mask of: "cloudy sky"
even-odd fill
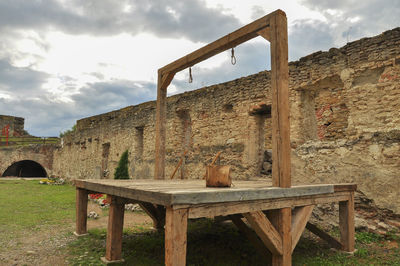
[[[384,31],[400,26],[400,0],[335,0],[278,0],[130,0],[0,0],[0,114],[25,117],[26,129],[35,136],[58,136],[60,132],[70,128],[77,119],[156,99],[157,69],[252,21],[279,8],[287,13],[289,27],[289,52],[291,61],[316,51],[343,46],[349,41],[376,35]],[[188,70],[178,73],[169,89],[169,94],[174,94],[252,74],[269,68],[269,47],[267,42],[259,37],[234,49],[238,64],[231,65],[229,51],[192,67],[194,83],[188,84]]]

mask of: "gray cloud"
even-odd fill
[[[330,32],[334,39],[336,45],[342,45],[348,41],[353,41],[365,37],[376,35],[384,31],[400,26],[400,1],[396,0],[367,0],[363,1],[347,0],[331,1],[325,0],[321,1],[317,0],[303,0],[302,3],[311,9],[321,12],[325,16],[327,20],[325,23],[331,27]]]
[[[18,68],[11,65],[7,59],[0,59],[0,89],[8,91],[14,94],[25,93],[29,94],[33,89],[40,89],[41,84],[46,81],[49,75],[43,72],[36,71],[31,69],[27,67]]]
[[[143,31],[152,32],[160,37],[177,38],[185,37],[193,41],[207,42],[235,29],[240,23],[234,16],[222,14],[221,10],[206,7],[205,1],[199,0],[172,1],[168,0],[126,0],[122,1],[104,0],[80,0],[68,1],[63,4],[55,0],[30,1],[18,0],[2,0],[0,4],[0,28],[9,29],[11,28],[41,30],[56,29],[71,34],[110,35],[122,33],[129,33],[133,35]]]
[[[218,9],[208,8],[202,0],[173,1],[169,0],[120,0],[74,0],[64,3],[53,0],[29,1],[17,0],[1,0],[0,6],[0,92],[6,92],[12,98],[0,98],[0,113],[25,117],[26,127],[33,135],[55,135],[71,127],[77,119],[106,112],[146,101],[155,99],[156,83],[143,81],[115,80],[90,83],[78,88],[75,81],[69,77],[63,77],[65,87],[72,93],[71,102],[59,101],[56,96],[44,90],[42,86],[51,75],[33,70],[34,66],[18,68],[9,63],[28,56],[14,49],[14,44],[25,30],[32,30],[36,35],[30,39],[45,51],[49,48],[43,37],[46,31],[52,29],[71,34],[85,34],[93,36],[109,36],[121,33],[128,33],[134,35],[140,32],[150,32],[160,37],[171,38],[186,38],[196,42],[209,42],[239,27],[240,23],[237,18],[224,14]],[[306,20],[294,21],[289,32],[289,52],[290,60],[296,60],[300,57],[319,50],[326,50],[333,46],[343,45],[347,40],[352,41],[362,37],[374,35],[400,25],[400,2],[394,0],[357,2],[350,0],[328,1],[306,0],[302,2],[312,9],[319,11],[326,17],[326,21]],[[194,84],[188,84],[186,80],[173,80],[179,92],[198,88],[234,79],[270,68],[269,47],[267,42],[253,42],[238,46],[235,50],[237,61],[235,66],[230,65],[230,53],[226,51],[226,60],[218,67],[207,69],[194,66],[193,70]],[[262,15],[262,7],[254,7],[252,17],[256,18]],[[102,80],[101,73],[94,72],[89,74]]]
[[[188,78],[188,72],[186,71],[184,80],[180,80],[174,79],[172,83],[179,90],[175,93],[180,93],[184,91],[191,90],[211,85],[228,81],[252,74],[257,73],[266,69],[270,69],[270,49],[268,41],[263,42],[252,42],[243,44],[235,48],[235,56],[237,60],[235,65],[231,65],[231,54],[230,50],[226,52],[226,59],[220,66],[212,68],[203,68],[194,66],[192,69],[193,83],[190,84],[187,82]]]
[[[33,70],[29,68],[20,68],[12,66],[7,60],[0,60],[0,115],[2,114],[25,117],[26,127],[29,133],[39,136],[57,136],[60,132],[70,128],[78,119],[122,108],[129,105],[136,104],[146,101],[155,99],[156,91],[156,84],[145,81],[113,80],[104,82],[87,83],[84,87],[76,88],[75,80],[69,77],[58,77],[63,80],[66,87],[78,92],[72,95],[70,102],[60,101],[55,95],[48,92],[42,88],[42,84],[51,76],[45,73]],[[5,93],[11,97],[2,97],[1,93]]]
[[[288,37],[289,47],[289,61],[297,60],[301,57],[320,50],[327,50],[333,46],[334,46],[334,38],[331,34],[330,26],[323,22],[314,20],[298,20],[292,26]]]

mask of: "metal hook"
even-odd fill
[[[235,55],[234,54],[234,48],[232,48],[231,51],[231,64],[234,65],[235,65],[237,60],[236,59]]]
[[[188,82],[191,83],[193,82],[192,71],[191,72],[191,67],[189,67],[189,78]]]

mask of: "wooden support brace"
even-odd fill
[[[175,210],[171,207],[167,207],[166,212],[165,237],[165,265],[170,266],[185,266],[186,264],[187,235],[187,231],[188,209],[181,209]]]
[[[271,253],[269,250],[258,237],[256,233],[241,219],[242,215],[236,214],[238,215],[230,215],[229,217],[243,235],[248,238],[248,239],[253,245],[259,254],[264,257],[264,259],[268,262],[272,261],[271,260]]]
[[[257,34],[261,36],[267,40],[268,41],[272,40],[271,39],[270,32],[270,30],[268,26],[267,28],[265,28],[257,32]]]
[[[267,218],[262,211],[255,211],[257,212],[244,213],[243,215],[263,242],[273,254],[282,255],[282,239],[279,233]]]
[[[120,198],[116,196],[112,196],[108,195],[108,197],[111,201],[110,203],[108,225],[107,231],[106,248],[106,254],[105,258],[102,258],[103,261],[108,263],[113,262],[119,262],[123,261],[122,258],[122,244],[123,224],[124,218],[125,202]]]
[[[342,249],[342,244],[335,238],[331,236],[327,233],[318,228],[317,226],[309,222],[308,222],[306,226],[306,227],[308,230],[316,235],[327,242],[331,247],[338,249]]]
[[[83,189],[77,188],[76,189],[76,231],[73,233],[77,236],[80,236],[87,235],[87,215],[88,195],[88,191]]]
[[[312,213],[313,209],[315,205],[311,205],[307,206],[304,206],[295,208],[292,212],[291,234],[292,236],[292,253],[295,248],[301,236]]]
[[[348,201],[343,201],[339,202],[339,218],[340,238],[343,250],[349,252],[353,252],[355,247],[355,237],[354,214],[354,192],[352,192]]]
[[[139,204],[144,211],[152,218],[153,222],[153,226],[157,231],[161,231],[164,229],[165,221],[165,210],[163,206],[155,205],[150,203],[144,202],[139,203]]]

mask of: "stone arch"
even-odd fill
[[[13,163],[3,172],[2,177],[10,176],[23,177],[47,177],[47,173],[44,167],[40,164],[39,163],[32,160],[22,160]]]

